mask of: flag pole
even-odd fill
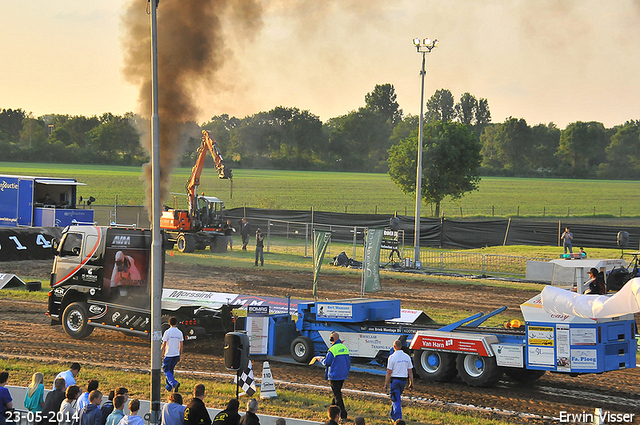
[[[363,249],[363,254],[361,280],[361,297],[364,298],[365,294],[365,261],[367,249],[367,238],[368,228],[364,228]]]

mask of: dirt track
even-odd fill
[[[639,368],[596,375],[587,375],[573,378],[565,375],[547,374],[534,384],[528,385],[516,384],[505,378],[493,389],[479,389],[468,387],[458,379],[446,384],[431,384],[418,380],[413,391],[406,394],[446,403],[458,403],[533,414],[538,418],[509,418],[525,423],[554,423],[541,417],[558,417],[561,411],[573,413],[592,412],[596,406],[616,413],[634,413],[640,418]],[[95,363],[118,367],[122,366],[148,368],[148,343],[137,338],[98,329],[86,340],[74,340],[66,336],[61,327],[51,327],[45,314],[46,306],[40,303],[0,300],[2,331],[0,335],[0,355],[72,361],[82,358],[91,358]],[[294,298],[309,298],[311,274],[276,271],[265,269],[235,269],[210,267],[201,265],[196,268],[167,264],[165,286],[170,288],[242,293],[254,295],[284,296],[289,294]],[[518,305],[536,293],[528,290],[483,287],[479,285],[435,284],[426,276],[423,280],[383,279],[384,291],[375,295],[382,298],[401,298],[405,304],[428,311],[433,308],[451,308],[467,310],[471,313],[492,310],[506,304],[516,317],[519,312]],[[326,385],[321,370],[302,365],[293,365],[272,363],[271,368],[277,380]],[[222,359],[222,344],[214,342],[214,355],[187,350],[181,365],[182,369],[226,373]],[[325,275],[321,277],[321,295],[334,299],[359,296],[360,278]],[[0,263],[0,271],[25,275],[46,277],[50,271],[50,261],[19,263]],[[345,388],[377,392],[382,392],[383,377],[355,373],[346,381]],[[256,375],[260,376],[262,366],[256,365]],[[441,408],[458,410],[457,407],[446,406]],[[491,416],[495,413],[486,412],[481,415]]]

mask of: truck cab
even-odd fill
[[[52,325],[61,324],[68,335],[74,338],[81,339],[90,335],[96,327],[120,331],[141,336],[148,336],[151,328],[150,289],[150,266],[152,235],[151,230],[113,227],[85,226],[70,226],[65,229],[56,250],[51,278],[47,315],[51,318]],[[187,340],[193,340],[212,333],[233,330],[233,305],[223,305],[216,309],[199,306],[173,303],[168,307],[162,304],[163,324],[171,315],[178,318],[178,325]]]

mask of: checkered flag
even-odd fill
[[[249,360],[246,370],[239,371],[234,380],[238,386],[242,389],[243,393],[238,395],[244,395],[253,396],[256,392],[256,386],[251,361]]]

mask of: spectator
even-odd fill
[[[109,414],[112,413],[113,409],[114,409],[113,400],[115,396],[115,390],[110,390],[109,392],[107,401],[102,405],[100,409],[101,409],[102,423],[104,425]]]
[[[333,395],[332,405],[337,405],[341,411],[341,419],[347,420],[347,412],[343,401],[342,392],[343,385],[349,374],[351,361],[349,351],[340,339],[338,333],[334,331],[330,336],[331,346],[325,358],[321,362],[326,367],[325,376],[330,382]]]
[[[44,394],[43,373],[37,372],[33,374],[31,382],[27,389],[24,401],[24,407],[31,412],[41,412],[44,402]]]
[[[120,396],[124,396],[123,409],[124,411],[124,407],[128,402],[129,398],[128,393],[128,389],[125,387],[118,387],[113,391],[115,397]],[[109,405],[107,400],[101,408],[103,419],[103,423],[105,423],[108,416],[113,412],[114,408],[114,404]],[[117,425],[117,421],[116,423],[113,425]],[[111,396],[111,391],[110,394]]]
[[[232,232],[235,232],[235,229],[232,227],[230,218],[228,219],[222,228],[229,250],[233,250],[233,239]]]
[[[256,239],[255,262],[255,266],[258,266],[258,260],[260,260],[260,266],[264,266],[263,248],[264,246],[264,237],[262,233],[260,228],[258,228],[256,232]]]
[[[256,399],[252,399],[247,402],[247,410],[244,416],[240,420],[238,425],[259,425],[260,423],[259,419],[256,413],[258,409],[258,403]]]
[[[194,397],[186,407],[184,417],[184,425],[211,425],[212,423],[204,402],[205,392],[205,386],[202,384],[197,384],[193,390]]]
[[[354,422],[355,425],[365,425],[365,421],[364,417],[360,416],[356,416],[358,417],[355,417]]]
[[[239,402],[235,399],[231,399],[228,403],[225,409],[219,412],[215,417],[213,421],[213,425],[230,425],[228,424],[237,425],[241,417],[238,412],[239,408]]]
[[[249,241],[250,227],[250,225],[244,217],[241,221],[241,234],[243,246],[242,245],[242,250],[245,251],[247,250],[247,245]]]
[[[168,399],[168,403],[163,406],[161,420],[162,425],[183,425],[184,421],[184,416],[185,408],[183,405],[183,399],[181,393],[174,392],[169,394]]]
[[[275,425],[286,425],[286,420],[283,418],[278,418],[275,423]]]
[[[408,380],[408,388],[411,389],[413,384],[413,364],[410,356],[403,351],[403,344],[401,340],[396,340],[393,346],[394,350],[393,354],[389,356],[384,387],[385,391],[390,387],[390,396],[392,403],[390,418],[393,420],[402,419],[401,397]]]
[[[116,395],[113,400],[114,410],[107,416],[106,420],[105,425],[117,425],[125,416],[124,412],[124,408],[126,403],[126,397],[123,395]]]
[[[8,379],[8,372],[4,371],[0,373],[0,425],[6,424],[5,413],[13,409],[12,397],[11,396],[9,390],[5,387],[7,383]]]
[[[330,405],[327,412],[328,413],[329,421],[326,422],[325,425],[338,425],[338,421],[340,420],[341,411],[340,407],[339,407],[335,405]]]
[[[102,425],[102,417],[100,407],[99,407],[102,400],[102,394],[99,390],[95,389],[90,392],[89,397],[89,403],[82,408],[79,412],[77,425]]]
[[[165,375],[166,385],[165,387],[167,391],[178,391],[180,385],[174,376],[175,367],[179,361],[182,354],[184,337],[182,332],[177,326],[177,318],[173,316],[169,318],[169,323],[170,327],[163,333],[161,349],[163,359],[163,368]]]
[[[397,419],[394,423],[393,425],[406,425],[406,422],[405,421],[401,419]]]
[[[99,383],[97,380],[90,380],[87,385],[86,390],[79,398],[77,402],[76,408],[78,412],[87,405],[90,404],[90,393],[93,391],[98,389]]]
[[[564,232],[561,236],[561,240],[563,241],[564,252],[566,255],[567,249],[571,255],[572,251],[572,247],[573,235],[570,231],[569,227],[566,227]]]
[[[65,378],[65,390],[72,385],[76,385],[76,378],[80,371],[81,367],[79,363],[73,362],[68,371],[60,372],[55,378]],[[53,389],[55,389],[55,385],[54,387]]]
[[[65,398],[65,382],[64,378],[57,378],[54,383],[54,390],[49,392],[46,396],[42,411],[43,423],[47,423],[53,425],[58,423],[56,415],[60,410],[60,406]]]
[[[78,398],[80,394],[80,389],[77,385],[72,385],[66,388],[66,398],[62,403],[60,408],[61,418],[60,425],[72,425],[73,423],[77,423],[78,416],[76,406]]]
[[[132,399],[129,403],[129,408],[130,414],[122,418],[118,424],[119,425],[144,425],[143,419],[139,416],[137,414],[140,408],[140,401],[137,399]],[[79,425],[84,425],[83,423]]]

